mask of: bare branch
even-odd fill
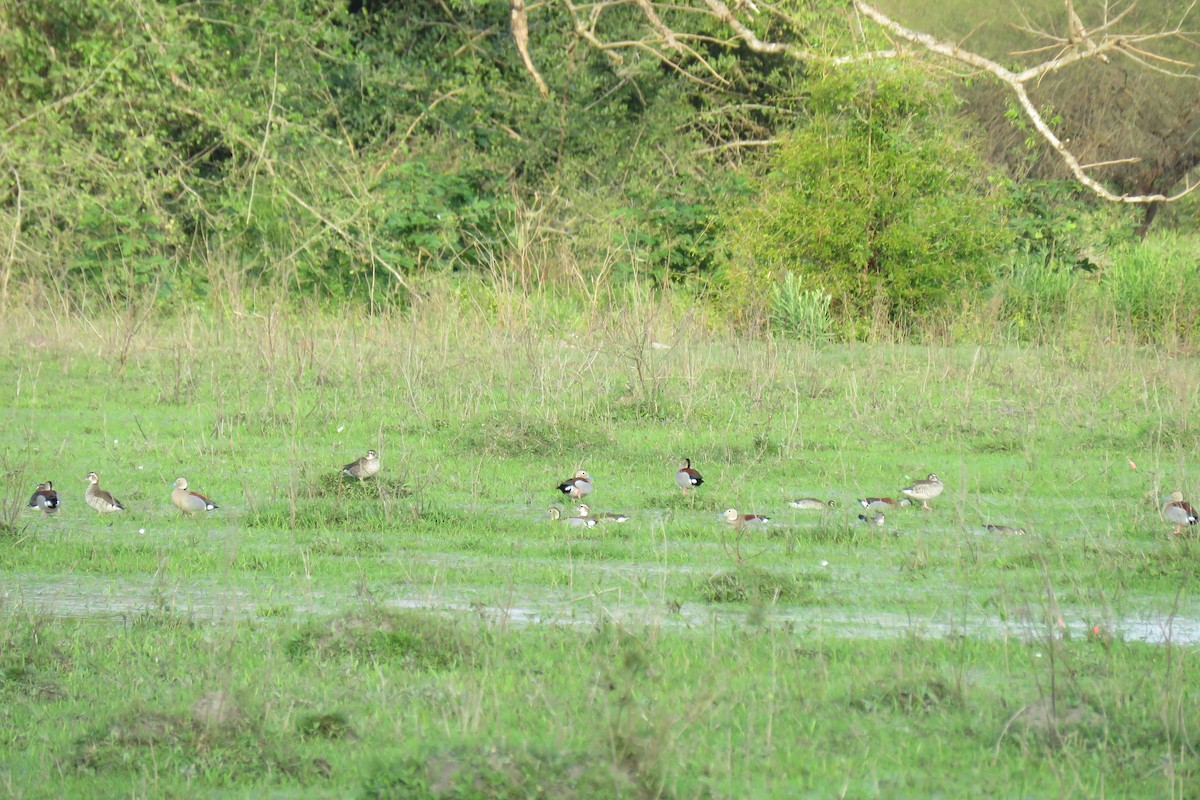
[[[706,5],[711,9],[716,19],[731,28],[750,50],[765,54],[785,54],[798,61],[811,61],[835,65],[840,65],[895,57],[900,54],[895,50],[886,50],[869,52],[848,56],[833,57],[801,49],[786,43],[764,42],[758,38],[756,34],[738,20],[722,0],[705,0]]]
[[[773,139],[763,140],[750,140],[726,142],[719,145],[702,148],[695,151],[698,154],[705,154],[722,151],[730,149],[737,149],[749,147],[768,147],[783,142],[783,139]]]
[[[650,0],[638,0],[638,4],[641,9],[655,31],[661,36],[664,43],[667,48],[681,52],[685,51],[683,47],[677,40],[673,32],[666,27],[656,13]]]
[[[531,74],[543,98],[549,97],[549,89],[534,65],[528,51],[528,24],[524,0],[510,0],[511,16],[511,25],[515,42],[527,71]]]
[[[1182,26],[1200,0],[1191,0],[1172,28],[1149,33],[1116,31],[1117,26],[1128,18],[1138,2],[1133,0],[1111,16],[1106,3],[1101,23],[1089,29],[1074,7],[1073,0],[1064,0],[1066,36],[1035,27],[1022,11],[1019,28],[1046,43],[1011,55],[1048,54],[1039,64],[1017,71],[963,46],[907,27],[886,15],[867,0],[852,0],[859,40],[869,37],[862,20],[869,20],[901,46],[834,56],[784,40],[764,41],[745,21],[760,12],[753,0],[735,0],[732,10],[725,0],[695,0],[668,4],[645,0],[602,0],[577,7],[571,0],[560,0],[572,19],[576,35],[619,67],[625,63],[619,51],[631,49],[645,51],[690,80],[717,89],[685,68],[683,60],[696,61],[723,87],[731,82],[685,41],[694,40],[730,47],[736,43],[756,53],[785,56],[796,61],[836,66],[911,55],[908,44],[942,58],[942,66],[932,61],[930,67],[942,68],[949,62],[990,74],[1008,89],[1035,130],[1056,153],[1077,181],[1105,200],[1130,204],[1144,204],[1173,201],[1198,188],[1190,184],[1174,195],[1153,194],[1135,195],[1114,193],[1087,173],[1097,167],[1134,163],[1138,159],[1118,158],[1084,165],[1050,127],[1030,97],[1030,85],[1059,70],[1094,58],[1107,63],[1111,53],[1118,53],[1148,69],[1177,77],[1200,79],[1189,72],[1195,65],[1147,49],[1149,44],[1169,38],[1190,41]],[[644,38],[605,42],[597,30],[603,12],[619,7],[638,9],[646,21],[648,32]],[[660,12],[665,9],[677,24],[684,14],[714,20],[731,33],[729,40],[680,31],[669,26]],[[776,140],[749,138],[709,147],[699,152],[714,152],[727,149],[768,146]],[[787,21],[791,19],[778,6],[765,5],[766,12]]]
[[[1098,56],[1106,51],[1117,49],[1124,40],[1120,37],[1109,37],[1090,48],[1077,49],[1018,74],[979,54],[964,50],[954,44],[941,41],[931,35],[911,30],[890,18],[863,0],[854,0],[855,9],[898,37],[920,45],[930,52],[976,67],[991,74],[1008,86],[1027,117],[1041,136],[1057,153],[1077,180],[1104,199],[1127,204],[1139,204],[1174,201],[1196,189],[1194,185],[1174,195],[1117,195],[1090,176],[1075,156],[1046,123],[1029,96],[1026,83],[1071,63]],[[1138,39],[1158,38],[1156,34]]]

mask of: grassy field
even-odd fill
[[[633,303],[624,314],[506,307],[498,301],[480,314],[459,317],[444,306],[371,319],[274,313],[144,319],[133,313],[90,320],[14,312],[0,324],[4,528],[0,530],[0,789],[5,796],[587,798],[1197,796],[1195,663],[1200,627],[1194,536],[1171,537],[1158,500],[1176,488],[1198,497],[1197,361],[1186,355],[1079,337],[1047,347],[808,346],[715,337],[686,313]],[[595,478],[592,510],[632,512],[630,523],[579,530],[546,519],[558,483],[582,467]],[[890,494],[932,471],[948,486],[931,511],[901,509],[880,528],[861,525],[855,497]],[[169,504],[170,484],[179,475],[222,508],[188,519]],[[84,504],[85,475],[93,469],[129,512],[102,518]],[[52,519],[22,508],[38,481],[53,480],[64,502]],[[382,473],[361,486],[337,472],[371,447],[381,452]],[[771,515],[771,526],[738,534],[720,521],[725,507]],[[681,497],[672,474],[686,456],[706,479],[696,496]],[[786,501],[806,495],[839,501],[829,512],[797,512]],[[994,536],[985,523],[1025,527],[1027,536]]]

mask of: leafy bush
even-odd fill
[[[981,286],[990,278],[990,262],[1006,242],[993,186],[985,180],[986,170],[976,150],[948,109],[954,105],[949,90],[916,67],[880,63],[863,72],[850,70],[814,80],[810,102],[812,117],[773,152],[754,182],[758,193],[752,202],[733,211],[731,242],[733,262],[728,274],[732,301],[751,310],[762,306],[767,286],[786,272],[797,273],[805,284],[831,293],[834,312],[844,320],[864,320],[881,300],[892,319],[919,317],[943,306],[963,289]]]
[[[376,234],[385,240],[381,254],[407,270],[413,271],[430,265],[449,266],[461,261],[469,265],[476,265],[486,262],[486,253],[499,245],[504,220],[511,210],[511,201],[494,196],[489,176],[479,171],[434,170],[421,159],[411,159],[396,166],[380,185],[381,195],[376,206],[385,216]]]
[[[748,195],[749,189],[741,175],[728,173],[713,179],[703,175],[684,176],[669,187],[633,185],[629,190],[629,205],[620,209],[617,215],[626,221],[630,232],[620,244],[629,246],[651,274],[660,281],[667,276],[678,278],[712,275],[727,263],[728,257],[724,247],[723,234],[726,220],[721,211],[729,202]]]

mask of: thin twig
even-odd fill
[[[262,139],[254,162],[251,169],[250,192],[247,200],[246,219],[246,224],[249,225],[251,221],[258,172],[260,166],[263,161],[274,118],[273,114],[276,103],[278,76],[278,61],[279,57],[278,48],[274,52],[274,67],[271,88],[271,95]]]

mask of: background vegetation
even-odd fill
[[[224,3],[171,4],[139,0],[53,0],[0,6],[0,227],[0,306],[23,300],[67,310],[135,301],[167,309],[200,300],[238,311],[270,299],[367,302],[373,309],[410,302],[428,281],[469,275],[523,294],[552,284],[587,297],[620,295],[629,283],[647,282],[705,307],[714,325],[795,335],[798,291],[825,322],[820,338],[966,334],[980,314],[996,318],[1019,337],[1069,323],[1069,308],[1102,306],[1148,340],[1189,331],[1176,293],[1196,282],[1195,203],[1180,207],[1141,241],[1143,210],[1100,206],[1054,172],[999,99],[973,91],[977,84],[888,61],[828,72],[707,42],[702,54],[735,81],[721,84],[698,62],[679,72],[634,51],[606,55],[576,39],[554,4],[531,12],[531,54],[550,86],[544,98],[519,61],[504,2],[274,2],[262,9]],[[1118,111],[1129,93],[1115,90],[1086,98],[1123,119],[1184,132],[1142,163],[1186,163],[1190,105],[1170,120]],[[841,5],[817,2],[796,11],[797,30],[770,30],[818,48],[839,47]],[[1003,53],[1010,31],[989,10],[980,37]],[[1149,144],[1145,136],[1103,133],[1117,123],[1088,118],[1098,141]],[[616,40],[644,21],[609,13],[604,34]],[[1052,85],[1043,102],[1056,105],[1071,87]],[[929,29],[949,35],[952,26],[934,14]],[[1137,97],[1176,90],[1138,84]],[[1138,289],[1120,275],[1149,270]],[[1155,25],[1166,11],[1139,9]]]

